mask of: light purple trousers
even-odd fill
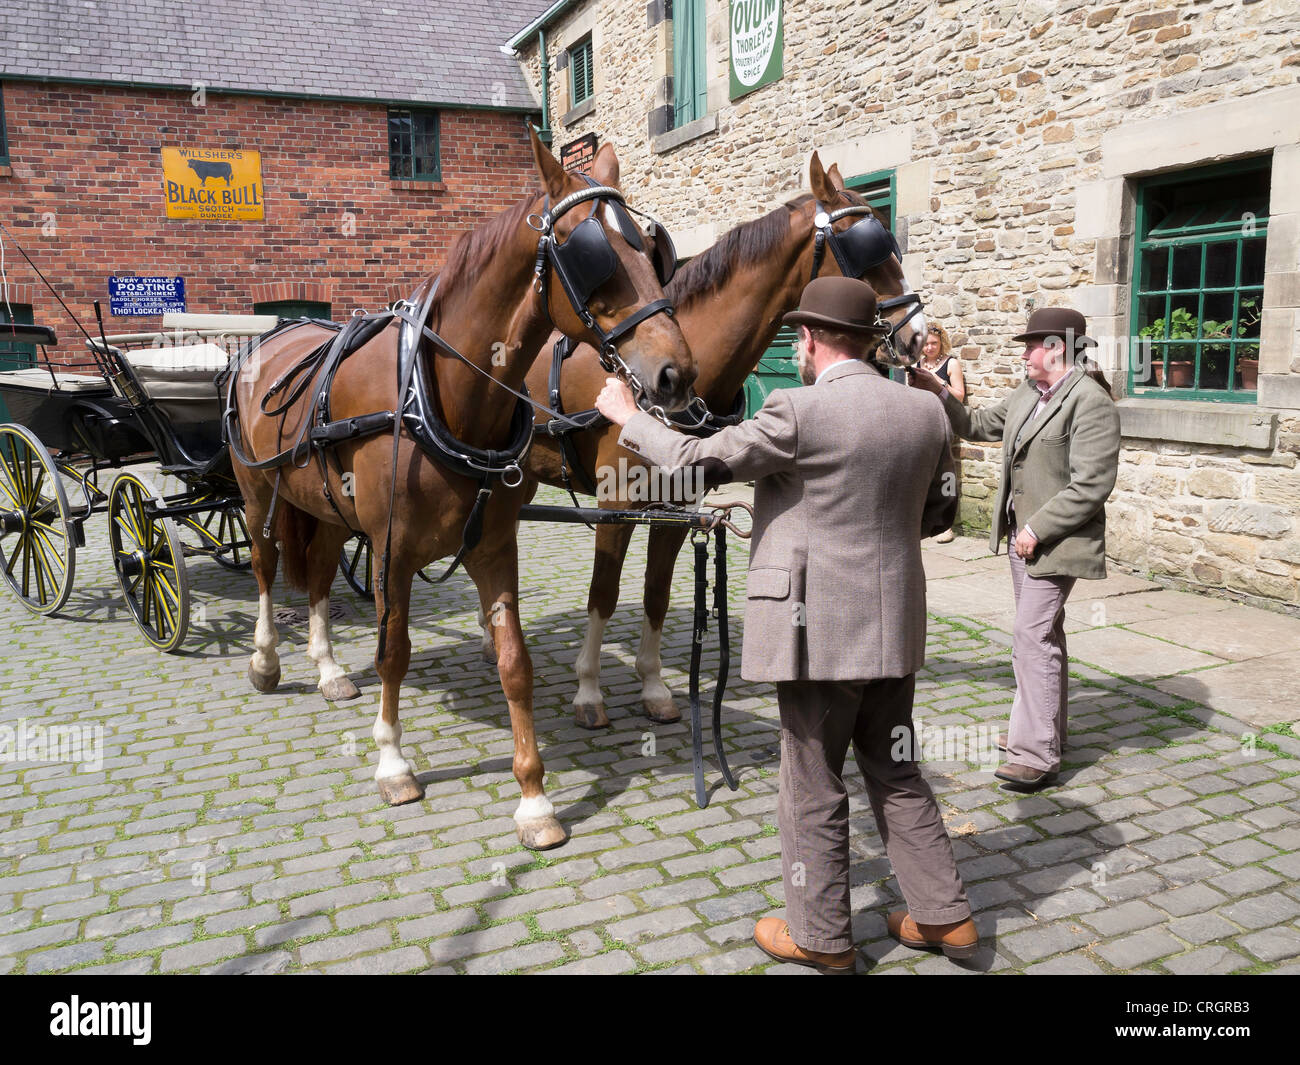
[[[1006,761],[1044,771],[1058,771],[1067,734],[1068,698],[1065,605],[1077,579],[1072,577],[1035,577],[1026,571],[1025,563],[1012,549],[1009,556],[1016,607],[1012,657],[1016,686],[1007,739]]]

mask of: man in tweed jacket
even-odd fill
[[[799,325],[800,373],[807,387],[773,392],[753,419],[704,439],[678,434],[636,408],[627,387],[611,378],[596,404],[613,422],[624,425],[620,445],[666,469],[699,466],[707,484],[754,480],[755,500],[741,673],[747,680],[776,682],[782,727],[779,817],[788,923],[769,917],[757,923],[755,941],[772,956],[833,972],[852,972],[855,964],[849,903],[848,799],[841,772],[852,743],[884,841],[910,912],[891,915],[890,930],[905,943],[964,957],[974,952],[977,936],[938,807],[915,761],[892,758],[894,730],[910,730],[915,674],[924,661],[926,618],[920,540],[951,526],[957,503],[948,421],[938,400],[893,382],[858,357],[882,331],[872,288],[857,279],[829,277],[812,281],[785,323]]]

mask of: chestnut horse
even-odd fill
[[[811,196],[805,195],[759,219],[736,227],[682,269],[668,287],[698,369],[695,390],[714,414],[725,415],[779,329],[782,316],[795,308],[813,273],[815,257],[821,273],[840,273],[840,253],[815,255],[816,231],[841,209],[847,214],[831,223],[838,236],[862,222],[869,210],[860,196],[846,189],[836,165],[826,172],[815,152],[809,170]],[[597,524],[595,558],[589,593],[587,635],[577,661],[579,686],[574,705],[576,723],[586,729],[609,725],[599,680],[602,635],[617,603],[621,573],[633,526]],[[641,702],[644,712],[655,722],[673,722],[681,716],[661,676],[660,645],[674,568],[686,531],[675,527],[651,527],[644,585],[644,617],[636,668],[642,682]],[[617,498],[601,491],[603,508],[637,508],[646,504],[628,500],[626,478],[608,476],[625,462],[628,470],[643,460],[618,446],[619,428],[602,422],[603,427],[572,435],[581,471],[569,481],[597,485],[601,478],[620,489]],[[606,378],[592,350],[584,346],[566,360],[561,379],[562,407],[568,413],[591,408]],[[906,297],[912,293],[888,233],[873,234],[886,258],[855,271],[879,293],[884,313],[889,297]],[[898,330],[895,350],[902,363],[918,358],[928,330],[917,296],[910,296],[887,315]],[[553,438],[538,432],[526,468],[529,479],[566,488],[560,448]],[[547,347],[528,374],[529,388],[545,396],[551,359]],[[484,657],[492,653],[485,636]]]
[[[376,779],[382,798],[392,806],[420,799],[424,791],[400,747],[399,688],[409,664],[408,615],[412,580],[417,570],[467,547],[463,560],[491,626],[514,738],[513,770],[522,794],[514,819],[523,846],[539,850],[563,843],[567,836],[543,790],[543,765],[533,727],[533,672],[518,616],[517,520],[524,493],[521,477],[503,476],[485,498],[483,479],[457,472],[416,444],[410,411],[420,386],[444,429],[467,455],[499,454],[513,440],[528,438],[532,421],[502,384],[516,390],[553,327],[577,341],[597,342],[642,388],[645,402],[676,410],[685,404],[695,372],[682,332],[666,306],[644,235],[634,231],[617,194],[618,162],[609,143],[595,157],[592,182],[565,172],[534,134],[531,145],[542,188],[458,239],[438,283],[426,280],[380,331],[338,364],[328,398],[332,425],[406,409],[394,428],[340,441],[313,461],[255,468],[276,460],[312,420],[314,388],[295,398],[293,369],[335,334],[321,325],[301,324],[269,335],[253,347],[234,378],[229,432],[234,469],[245,501],[259,595],[259,613],[248,677],[259,691],[273,691],[280,677],[271,594],[278,558],[284,556],[286,581],[310,593],[309,656],[320,670],[319,688],[328,700],[360,694],[333,659],[328,627],[328,596],[343,543],[357,531],[368,535],[380,558],[388,545],[387,575],[376,565],[375,600],[381,628],[376,665],[383,687],[373,735],[379,751]],[[397,374],[402,353],[419,350],[401,364],[416,366],[412,391],[401,391]],[[469,535],[474,513],[482,520],[480,537]],[[275,538],[264,535],[268,514],[273,515]]]

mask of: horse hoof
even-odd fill
[[[643,700],[642,706],[644,714],[653,722],[659,724],[668,724],[675,723],[681,720],[681,714],[672,698],[652,700]]]
[[[360,691],[348,677],[340,676],[324,683],[320,686],[320,690],[325,699],[331,702],[347,701],[359,697]]]
[[[489,644],[484,644],[481,649],[481,656],[484,663],[491,666],[496,666],[498,659],[495,647]]]
[[[516,822],[517,833],[520,843],[526,848],[532,850],[548,850],[559,846],[567,841],[568,835],[566,831],[557,819],[552,816]]]
[[[377,780],[381,797],[389,806],[396,806],[420,800],[424,797],[424,788],[413,775],[408,773],[407,775]]]
[[[278,665],[273,673],[264,675],[256,672],[250,663],[248,670],[248,679],[255,690],[264,693],[273,692],[277,687],[281,678],[281,669]]]
[[[574,703],[575,724],[579,727],[590,730],[595,730],[609,727],[610,723],[603,702],[594,703]]]

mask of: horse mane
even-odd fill
[[[441,282],[431,306],[431,315],[435,316],[447,299],[465,285],[474,281],[529,213],[529,209],[540,192],[531,190],[516,204],[492,216],[482,225],[464,232],[456,239],[440,272]]]
[[[792,214],[812,199],[811,193],[805,193],[779,206],[764,216],[735,226],[711,246],[682,266],[665,291],[679,309],[719,290],[735,270],[762,263],[782,244],[789,234]],[[866,203],[859,195],[849,190],[841,190],[841,197],[852,203]]]

